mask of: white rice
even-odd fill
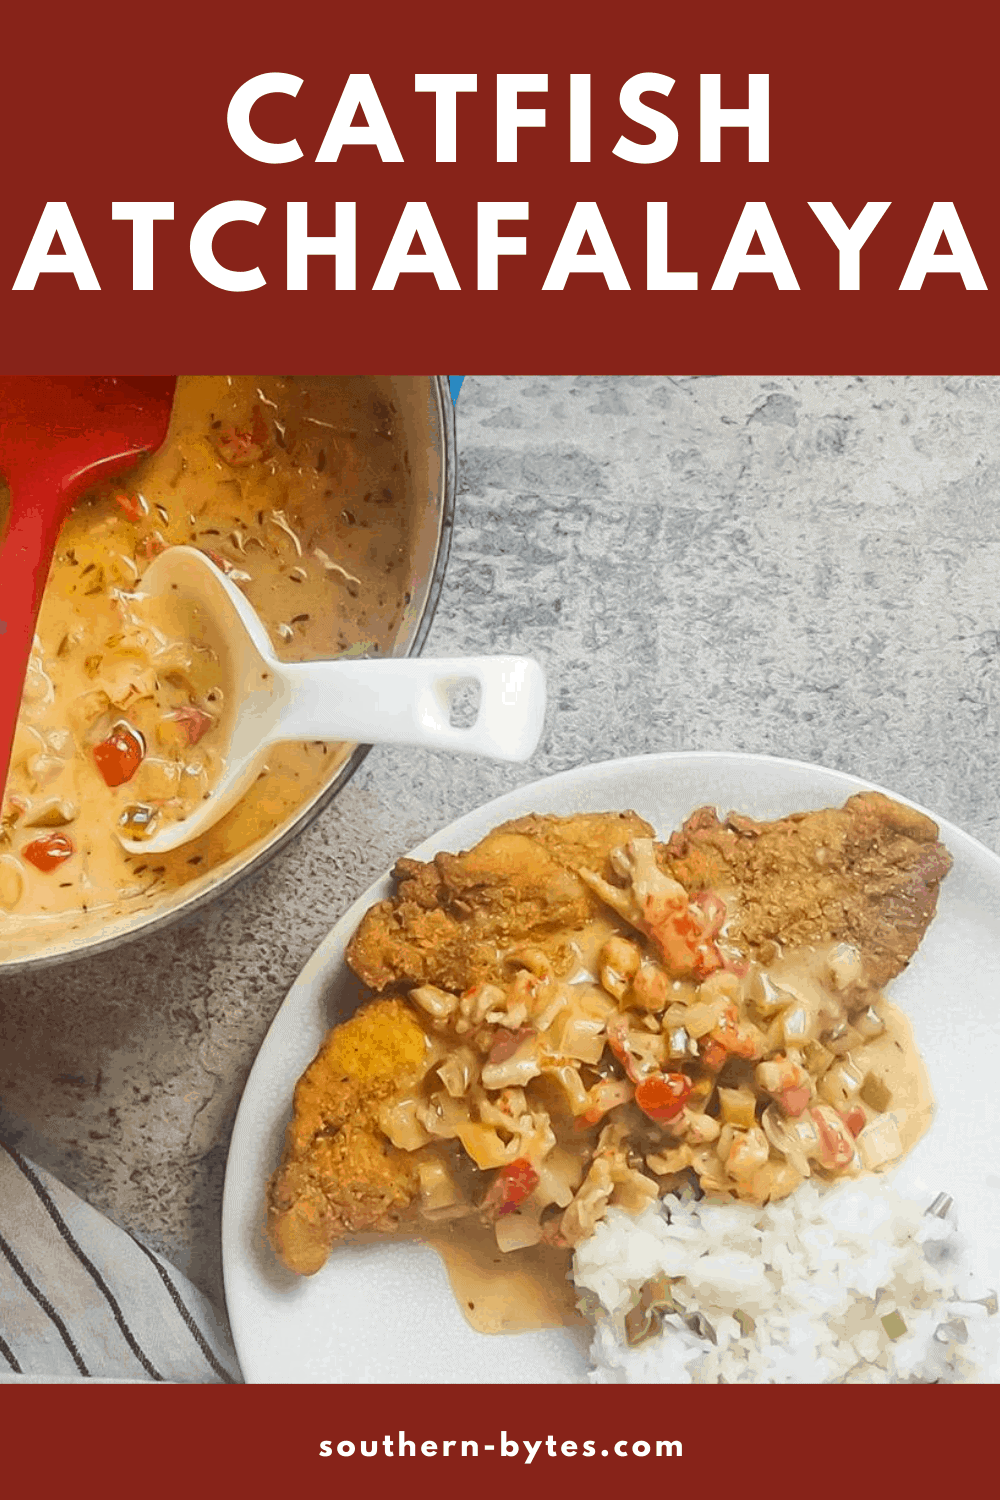
[[[806,1183],[786,1200],[762,1208],[668,1196],[636,1218],[616,1208],[575,1251],[573,1276],[594,1319],[593,1382],[739,1383],[994,1381],[998,1378],[1000,1327],[995,1296],[967,1270],[968,1253],[953,1221],[926,1214],[926,1204],[901,1198],[882,1181],[871,1180],[823,1189]],[[669,1293],[680,1311],[663,1315],[661,1329],[633,1348],[626,1342],[624,1320],[645,1282],[662,1274],[671,1279]],[[703,1319],[697,1332],[688,1323]]]

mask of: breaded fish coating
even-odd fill
[[[658,864],[689,891],[714,890],[728,900],[727,942],[766,963],[775,952],[806,944],[845,940],[860,952],[869,984],[881,988],[910,962],[934,914],[940,885],[951,866],[951,857],[938,837],[938,826],[928,817],[875,791],[853,795],[842,808],[796,813],[776,821],[762,822],[734,813],[721,820],[713,807],[699,808],[665,844],[657,845]]]
[[[530,815],[501,825],[468,851],[456,855],[443,852],[427,863],[402,858],[392,870],[399,894],[373,907],[365,916],[347,951],[348,962],[360,979],[374,991],[432,983],[456,993],[501,975],[502,951],[526,942],[542,948],[562,942],[601,911],[601,903],[577,873],[580,867],[611,875],[610,853],[633,838],[654,836],[651,827],[633,812],[562,817]]]
[[[282,1164],[269,1183],[267,1225],[272,1244],[284,1265],[300,1274],[312,1274],[324,1264],[333,1243],[345,1235],[371,1231],[389,1232],[396,1228],[418,1190],[413,1158],[392,1146],[376,1125],[380,1107],[422,1074],[428,1046],[426,1035],[404,1001],[382,1000],[363,1008],[328,1034],[323,1046],[295,1087],[293,1117],[287,1128]]]

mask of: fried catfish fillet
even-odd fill
[[[874,791],[853,795],[842,808],[794,814],[774,822],[761,822],[733,813],[721,821],[714,807],[701,808],[656,851],[659,865],[690,892],[711,889],[728,898],[727,942],[766,963],[778,948],[844,940],[859,949],[870,985],[882,987],[908,964],[934,915],[941,882],[951,866],[951,856],[939,840],[937,824],[923,814]]]
[[[951,860],[931,819],[878,793],[861,793],[838,809],[799,813],[767,823],[702,807],[665,843],[653,844],[657,866],[692,894],[714,891],[726,901],[725,945],[767,964],[777,952],[801,945],[849,942],[862,957],[867,985],[882,987],[905,967],[924,936]],[[582,870],[608,884],[620,882],[622,861],[610,856],[634,840],[652,840],[652,829],[634,813],[557,817],[530,816],[502,825],[465,854],[440,854],[427,864],[403,858],[394,869],[399,894],[368,912],[348,950],[348,961],[373,991],[431,984],[455,993],[502,976],[502,952],[523,944],[554,948],[608,907],[578,874]],[[419,1195],[419,1180],[412,1155],[392,1145],[379,1127],[380,1114],[392,1100],[412,1092],[429,1066],[429,1038],[404,999],[375,999],[333,1031],[297,1086],[282,1165],[269,1184],[267,1226],[277,1254],[288,1268],[307,1275],[321,1268],[334,1241],[354,1232],[396,1230]]]
[[[428,863],[401,858],[392,871],[399,893],[368,911],[347,951],[348,962],[363,982],[375,991],[433,983],[455,993],[500,976],[502,950],[528,942],[544,948],[550,940],[558,944],[602,910],[602,904],[576,872],[583,867],[611,877],[610,852],[635,838],[651,838],[654,830],[633,812],[562,817],[530,815],[499,826],[470,850],[457,855],[441,853]]]
[[[282,1164],[268,1184],[268,1233],[278,1257],[291,1271],[311,1275],[325,1263],[332,1243],[348,1234],[370,1231],[390,1232],[398,1227],[418,1189],[416,1170],[409,1154],[392,1146],[378,1127],[378,1112],[387,1102],[423,1075],[428,1045],[426,1035],[404,1001],[383,999],[363,1008],[328,1034],[323,1046],[295,1087],[293,1117],[287,1128]]]

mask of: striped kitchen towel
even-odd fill
[[[238,1364],[225,1322],[205,1296],[163,1259],[75,1196],[55,1179],[0,1140],[0,1379],[206,1382],[240,1381]]]

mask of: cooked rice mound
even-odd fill
[[[573,1276],[595,1325],[592,1381],[620,1383],[807,1383],[972,1382],[995,1379],[1000,1342],[997,1297],[966,1268],[967,1252],[951,1215],[942,1220],[881,1184],[863,1182],[823,1189],[807,1182],[791,1198],[764,1206],[702,1201],[671,1194],[636,1218],[614,1208],[575,1251]]]

